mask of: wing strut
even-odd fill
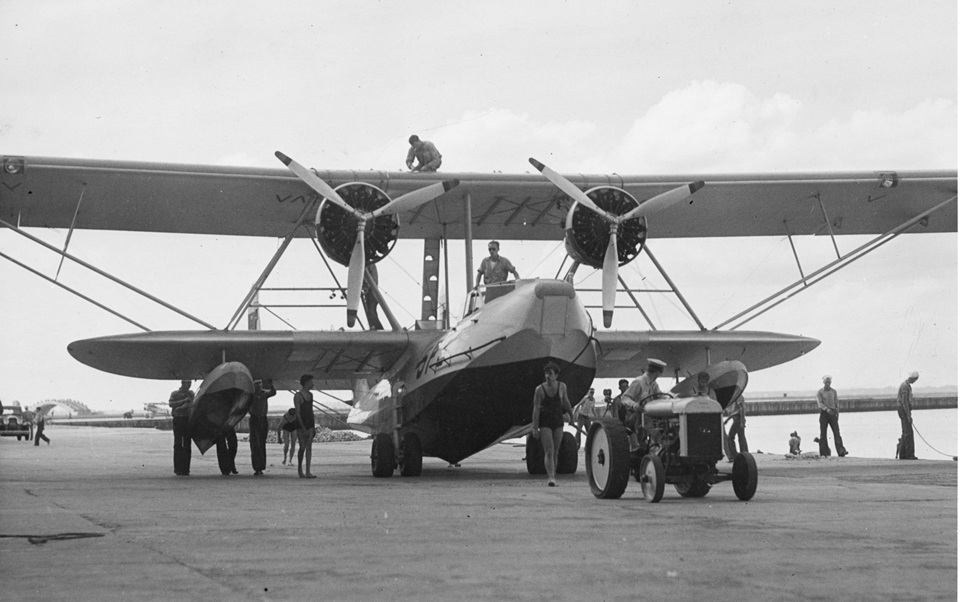
[[[956,195],[864,244],[847,254],[813,272],[809,276],[800,279],[714,327],[715,331],[757,310],[757,311],[730,329],[736,329],[796,295],[807,288],[829,276],[923,222],[928,216],[958,199]]]
[[[657,330],[656,326],[652,322],[648,315],[643,309],[640,303],[621,275],[618,274],[618,280],[623,286],[626,292],[648,324],[651,330]]]
[[[0,225],[4,226],[40,245],[66,258],[71,260],[92,271],[167,308],[212,330],[216,330],[215,326],[195,317],[176,307],[98,268],[39,239],[31,235],[19,228],[9,223],[4,220],[0,219]]]
[[[85,182],[79,196],[78,202],[74,212],[70,227],[66,237],[63,249],[63,252],[66,253],[75,228],[76,220],[80,209],[86,186]],[[61,270],[65,258],[62,254],[54,280],[58,279],[59,274]]]
[[[648,244],[644,245],[644,250],[662,276],[699,327],[701,331],[706,331],[706,328],[697,316],[690,305],[683,296],[672,280],[651,252]]]
[[[305,203],[304,208],[297,221],[260,275],[254,283],[238,308],[231,318],[225,330],[231,330],[235,329],[243,313],[248,307],[288,247],[296,231],[304,221],[316,203],[317,197],[313,197],[310,203]]]
[[[0,256],[12,262],[42,278],[64,289],[104,310],[149,333],[150,329],[119,313],[100,303],[65,285],[1,252]]]

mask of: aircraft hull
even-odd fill
[[[420,437],[424,454],[456,462],[486,448],[517,427],[531,424],[534,389],[544,381],[543,368],[548,361],[554,361],[561,369],[560,380],[566,384],[572,406],[584,395],[595,377],[596,353],[592,340],[593,324],[570,284],[552,279],[516,282],[516,290],[494,300],[466,319],[424,354],[426,361],[418,362],[402,402],[402,432],[414,432]]]

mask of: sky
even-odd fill
[[[434,142],[444,155],[443,171],[524,173],[532,155],[561,173],[688,174],[957,168],[957,5],[952,1],[908,2],[449,2],[59,2],[3,0],[0,26],[0,150],[1,154],[276,167],[276,149],[316,169],[402,170],[411,132]],[[913,369],[921,372],[920,386],[957,386],[957,238],[956,234],[904,236],[756,320],[747,328],[811,336],[824,341],[813,354],[751,375],[751,391],[815,391],[828,372],[837,390],[895,386]],[[134,327],[6,261],[0,261],[0,315],[5,316],[0,353],[0,399],[30,404],[50,398],[74,398],[100,411],[138,409],[146,402],[163,402],[176,384],[102,374],[71,359],[65,346],[76,339],[135,331]],[[70,252],[208,321],[224,326],[279,243],[271,239],[77,231]],[[654,223],[649,246],[709,328],[800,276],[786,238],[657,240]],[[155,330],[194,328],[194,324],[68,263],[59,279]],[[420,316],[420,243],[403,240],[380,267],[381,285],[404,326]],[[297,240],[266,286],[328,286],[325,267],[309,241]],[[555,277],[564,253],[557,243],[504,242],[502,250],[524,276]],[[60,260],[6,230],[0,233],[0,249],[52,276]],[[297,329],[342,327],[344,310],[275,310]],[[650,294],[647,309],[660,328],[695,328],[674,299]],[[452,314],[459,316],[466,286],[463,241],[450,241],[449,265]],[[828,237],[795,239],[805,272],[831,259],[833,249]],[[621,270],[637,288],[659,288],[657,270],[641,258]],[[264,293],[263,302],[325,301],[321,296]],[[30,233],[61,247],[66,230],[35,230]],[[600,288],[599,276],[582,270],[578,287]],[[868,239],[844,236],[837,242],[845,253]],[[287,328],[277,317],[263,315],[263,328]],[[638,319],[623,317],[614,326],[643,329]],[[484,256],[486,241],[475,241],[474,259]],[[585,291],[586,303],[599,304],[599,296]],[[337,277],[346,282],[346,267],[335,266]]]

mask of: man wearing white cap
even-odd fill
[[[909,374],[907,379],[900,385],[898,393],[898,412],[901,422],[902,435],[898,447],[898,459],[916,460],[915,454],[912,421],[912,384],[918,380],[919,376],[918,372],[914,371]]]
[[[627,411],[626,425],[632,427],[636,431],[640,430],[639,418],[642,414],[642,409],[648,400],[653,398],[661,393],[656,381],[666,368],[666,363],[656,358],[648,358],[646,372],[632,382],[621,396],[620,401]],[[637,447],[639,443],[635,433],[631,438],[631,448]]]
[[[838,456],[843,457],[848,453],[843,444],[839,429],[839,405],[837,391],[831,387],[832,377],[827,375],[822,378],[824,386],[817,393],[817,405],[820,411],[819,422],[820,426],[819,447],[821,456],[830,456],[831,453],[827,438],[827,424],[832,429]]]

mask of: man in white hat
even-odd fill
[[[898,458],[908,460],[916,460],[915,452],[912,421],[912,384],[918,380],[919,376],[918,372],[914,371],[909,373],[908,378],[900,385],[898,393],[898,412],[901,422],[902,435],[898,447]]]
[[[831,453],[827,438],[827,425],[829,425],[833,433],[838,456],[843,457],[848,453],[843,444],[839,429],[839,405],[837,391],[831,387],[832,377],[826,374],[822,379],[824,386],[817,393],[817,404],[820,411],[819,423],[820,427],[819,446],[820,456],[830,456]]]
[[[666,368],[666,363],[656,358],[647,358],[647,371],[631,383],[621,397],[620,402],[627,409],[626,425],[633,428],[636,433],[641,427],[639,420],[644,405],[650,400],[658,396],[661,392],[656,381]],[[639,441],[635,433],[631,437],[631,449],[639,447]]]

